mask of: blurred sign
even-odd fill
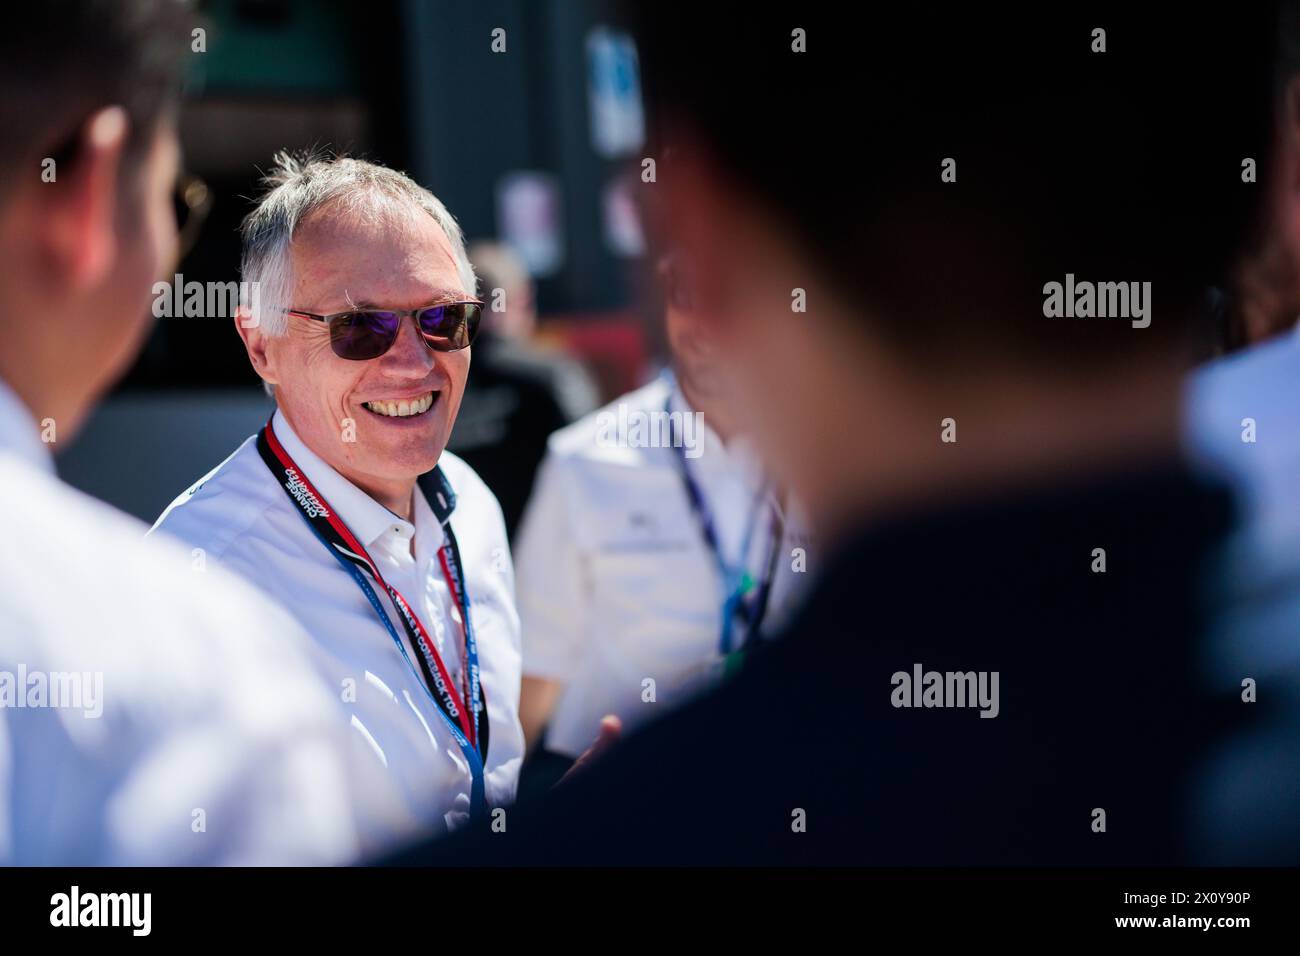
[[[604,236],[607,247],[616,255],[627,258],[641,256],[645,251],[645,239],[639,213],[631,191],[629,177],[623,174],[607,183],[603,195],[603,210]]]
[[[564,262],[564,248],[559,185],[554,176],[539,172],[521,171],[507,174],[498,182],[496,191],[498,235],[517,252],[531,275],[542,277],[554,274]]]
[[[604,158],[615,158],[633,154],[643,145],[645,136],[645,121],[640,87],[637,51],[633,39],[625,32],[597,26],[588,33],[587,40],[589,121],[593,149]]]

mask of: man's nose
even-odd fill
[[[398,335],[391,348],[379,359],[385,366],[385,370],[394,374],[405,374],[411,377],[423,377],[434,365],[436,361],[433,351],[428,346],[413,317],[404,315],[398,331]]]

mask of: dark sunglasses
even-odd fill
[[[447,352],[460,350],[469,346],[475,338],[481,318],[483,303],[477,299],[440,304],[412,310],[355,310],[325,315],[293,310],[285,310],[288,315],[328,323],[333,352],[342,359],[359,361],[377,358],[387,352],[395,342],[404,316],[412,316],[426,344],[434,351]]]

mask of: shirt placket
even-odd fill
[[[384,531],[376,542],[376,550],[382,557],[382,571],[387,582],[404,597],[432,634],[432,629],[424,615],[423,598],[416,586],[418,578],[414,571],[415,562],[411,554],[411,531],[402,525],[394,523]],[[413,655],[411,663],[417,667],[422,652],[418,647],[412,646],[412,637],[408,635],[399,615],[392,608],[388,613],[409,654]]]

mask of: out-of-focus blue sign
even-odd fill
[[[605,158],[616,158],[634,154],[644,144],[645,124],[641,92],[637,51],[633,39],[625,32],[601,26],[591,29],[586,40],[590,132],[593,149]]]

